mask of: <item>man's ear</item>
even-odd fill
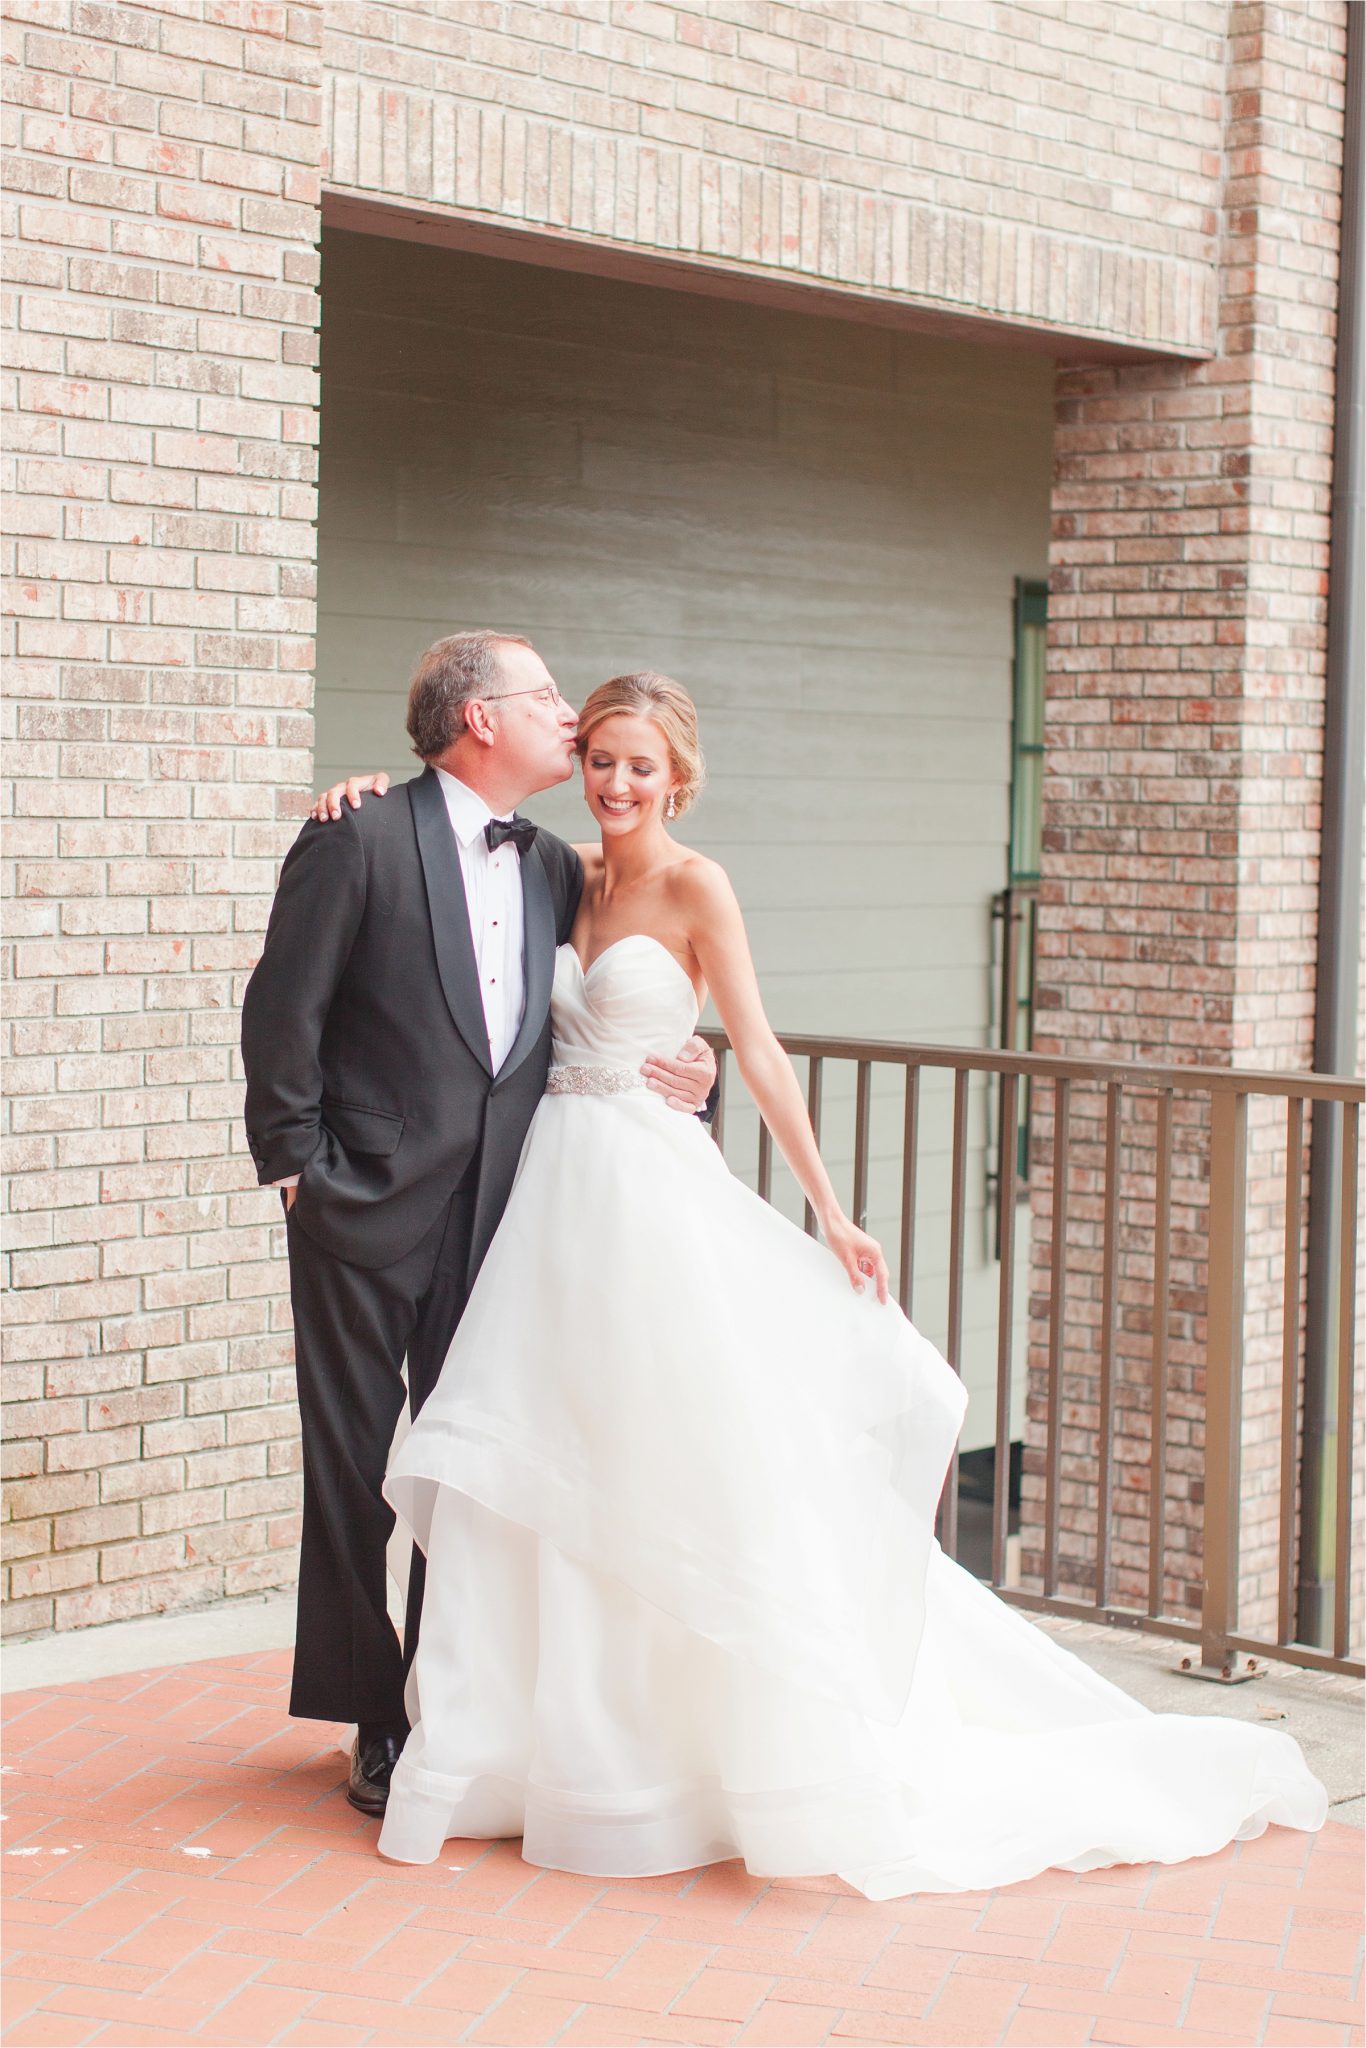
[[[484,700],[472,699],[464,707],[464,728],[477,742],[486,746],[493,744],[496,737],[496,728],[494,720]]]

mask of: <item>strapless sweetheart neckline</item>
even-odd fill
[[[585,968],[572,942],[566,941],[562,949],[569,953],[585,985],[600,966],[620,947],[637,942],[642,942],[655,948],[672,965],[687,984],[699,1013],[701,1007],[691,975],[669,948],[651,934],[632,932],[612,942]]]

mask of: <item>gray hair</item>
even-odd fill
[[[464,730],[464,711],[469,701],[494,695],[499,673],[498,649],[505,644],[532,646],[523,635],[489,629],[479,629],[448,635],[427,648],[420,658],[409,686],[406,727],[415,755],[427,762],[438,759]]]

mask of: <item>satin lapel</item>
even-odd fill
[[[458,848],[438,778],[429,767],[410,787],[410,799],[424,875],[438,969],[447,1006],[460,1035],[491,1076],[492,1066]]]
[[[549,1006],[556,946],[556,920],[549,881],[538,844],[534,843],[520,863],[523,888],[524,918],[523,954],[524,958],[525,1008],[521,1027],[497,1078],[501,1081],[513,1072],[528,1053],[542,1032]]]

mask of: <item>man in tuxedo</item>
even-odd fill
[[[549,1000],[556,945],[568,940],[582,888],[582,867],[571,846],[514,815],[517,803],[574,773],[576,716],[527,640],[484,630],[445,637],[423,654],[409,690],[407,730],[425,771],[378,802],[342,811],[339,823],[307,822],[284,861],[261,957],[245,992],[242,1035],[248,1140],[261,1184],[280,1185],[285,1208],[304,1465],[304,1505],[291,1714],[358,1723],[347,1796],[362,1811],[379,1814],[407,1731],[403,1681],[416,1646],[423,1584],[422,1558],[414,1554],[402,1650],[386,1609],[386,1544],[395,1518],[380,1492],[407,1368],[412,1413],[429,1394],[508,1197],[529,1122],[543,1092],[550,1052]],[[683,1110],[701,1108],[716,1073],[710,1050],[694,1038],[676,1056],[647,1062],[647,1078]]]

